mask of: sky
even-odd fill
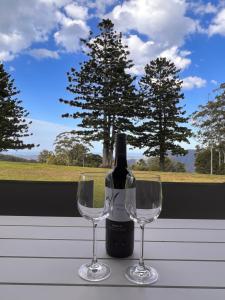
[[[115,25],[117,31],[122,32],[124,44],[128,45],[130,56],[135,65],[131,72],[139,77],[143,75],[145,65],[157,57],[166,57],[174,62],[177,68],[181,69],[180,77],[183,81],[183,90],[185,98],[182,102],[187,112],[187,116],[197,110],[199,105],[204,104],[215,96],[215,90],[225,79],[224,71],[225,61],[225,1],[221,0],[210,1],[202,0],[129,0],[125,1],[111,0],[28,0],[0,0],[0,59],[4,64],[6,69],[15,80],[16,87],[20,90],[20,97],[23,107],[29,111],[29,120],[33,121],[29,131],[34,134],[25,141],[40,144],[40,147],[30,151],[26,150],[17,153],[37,153],[44,149],[52,150],[55,138],[59,133],[75,129],[79,121],[60,117],[64,113],[73,111],[69,106],[59,102],[59,98],[70,99],[74,97],[66,91],[67,81],[66,73],[72,67],[77,67],[85,58],[81,51],[80,38],[87,38],[90,30],[97,34],[97,24],[104,18],[110,18]],[[182,144],[187,149],[193,149],[197,142],[192,138],[189,144]],[[92,152],[101,153],[101,143],[95,143]],[[144,152],[136,148],[131,154],[135,155]],[[193,128],[190,121],[188,127]]]

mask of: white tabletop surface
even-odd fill
[[[108,263],[112,269],[111,277],[104,281],[97,283],[93,283],[82,280],[76,272],[82,263],[90,261],[92,248],[92,229],[86,220],[78,218],[32,217],[24,217],[0,216],[0,300],[47,300],[102,299],[113,300],[117,299],[130,300],[144,299],[161,300],[188,300],[192,299],[201,300],[225,300],[225,221],[219,220],[182,220],[160,219],[145,228],[145,255],[146,263],[156,268],[159,274],[159,281],[151,286],[139,286],[129,283],[124,276],[125,269],[136,261],[139,255],[139,232],[136,227],[135,248],[133,256],[127,259],[112,259],[106,255],[104,239],[105,235],[104,222],[100,224],[97,233],[98,242],[97,249],[98,258]]]

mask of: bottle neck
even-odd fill
[[[117,137],[117,140],[115,150],[115,167],[118,167],[127,168],[127,161],[126,144],[126,140],[123,134],[122,137]]]
[[[119,168],[127,168],[127,158],[125,153],[125,155],[119,154],[120,155],[116,155],[115,162],[114,166]]]

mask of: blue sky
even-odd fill
[[[138,76],[142,75],[145,64],[159,56],[165,56],[172,60],[181,70],[180,77],[184,80],[183,89],[185,96],[184,104],[188,115],[196,110],[198,106],[214,96],[213,90],[225,81],[224,69],[225,61],[225,1],[145,0],[118,1],[114,0],[97,0],[93,1],[81,0],[0,0],[0,59],[15,80],[16,85],[21,92],[20,97],[23,102],[23,106],[30,112],[30,118],[33,122],[30,129],[34,135],[29,138],[29,142],[39,143],[41,147],[31,152],[38,152],[45,148],[52,149],[54,140],[58,133],[76,128],[78,120],[66,119],[61,118],[61,114],[72,110],[66,105],[59,103],[58,98],[70,99],[72,95],[66,92],[67,81],[66,73],[72,66],[76,67],[84,58],[81,52],[80,39],[88,36],[89,30],[97,32],[97,24],[103,18],[109,17],[114,23],[117,30],[123,33],[124,43],[128,45],[131,57],[136,65],[131,71]],[[101,143],[95,143],[93,152],[101,152]],[[196,142],[192,139],[190,145],[184,145],[185,148],[194,148]],[[143,152],[135,148],[133,155]]]

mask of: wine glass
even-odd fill
[[[78,184],[78,188],[77,199],[78,209],[81,215],[86,219],[92,222],[93,228],[93,257],[91,262],[82,265],[79,269],[78,273],[80,277],[86,280],[91,281],[100,281],[105,279],[110,276],[110,268],[108,265],[98,261],[96,254],[96,229],[98,222],[104,219],[109,215],[109,211],[111,206],[110,199],[105,197],[105,181],[106,173],[102,173],[85,173],[81,174],[79,180]]]
[[[126,270],[125,277],[130,281],[134,283],[142,285],[147,284],[151,284],[157,281],[158,277],[157,271],[152,267],[145,265],[143,255],[144,257],[144,228],[146,224],[152,222],[157,219],[161,211],[162,203],[162,191],[161,184],[159,176],[152,176],[146,173],[146,177],[136,176],[136,199],[131,199],[128,194],[125,201],[126,209],[130,216],[132,220],[140,225],[141,231],[140,256],[139,263],[131,266]]]

